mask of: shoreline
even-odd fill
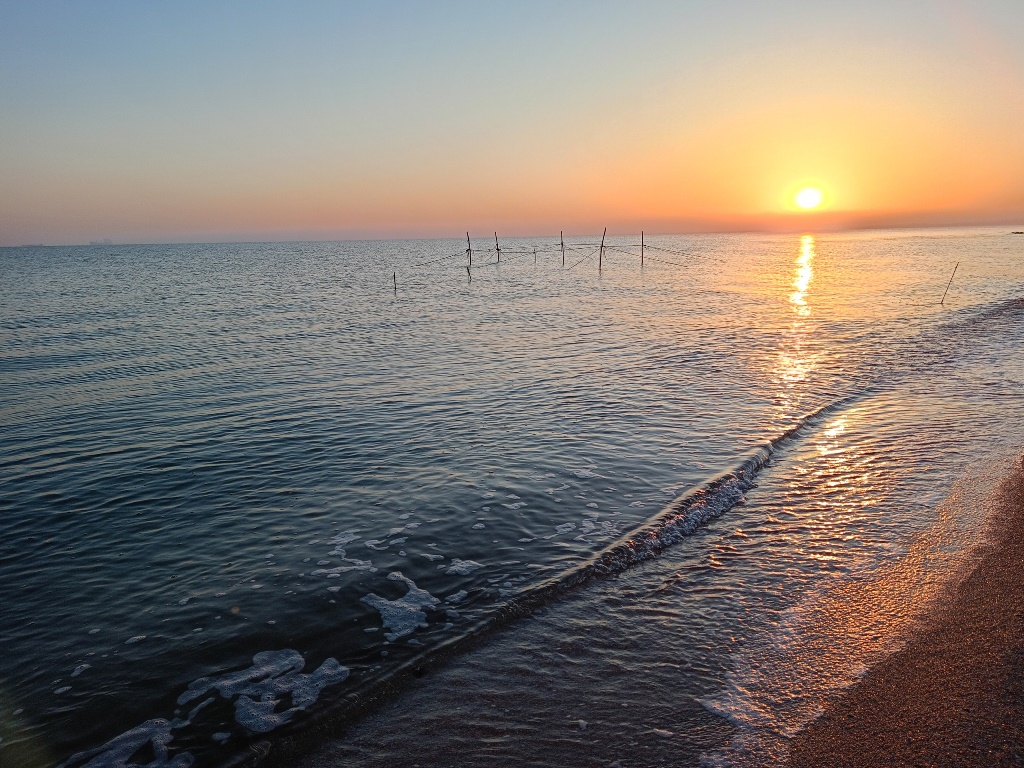
[[[962,581],[950,587],[903,649],[876,666],[827,707],[826,712],[792,740],[789,763],[792,768],[870,768],[874,766],[1016,766],[1024,764],[1024,458],[1018,456],[1011,474],[998,485],[989,541],[982,546],[976,566]]]

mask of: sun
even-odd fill
[[[809,187],[799,190],[796,194],[794,200],[795,204],[800,208],[806,210],[811,210],[820,207],[823,201],[824,194],[820,189],[813,187]]]

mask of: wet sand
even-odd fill
[[[900,651],[873,669],[792,742],[790,764],[795,768],[898,766],[1024,766],[1024,467],[1019,459],[1013,473],[1000,485],[990,541],[979,554],[978,566],[960,583],[951,588],[909,643]]]

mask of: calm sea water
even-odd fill
[[[546,765],[561,753],[563,765],[770,764],[832,694],[894,647],[938,586],[955,575],[984,531],[985,493],[1019,445],[1024,410],[1024,240],[1000,228],[808,236],[654,237],[642,270],[634,237],[610,238],[600,273],[590,240],[573,239],[565,261],[550,239],[506,241],[500,266],[481,240],[470,274],[459,241],[26,248],[0,250],[0,427],[0,593],[4,640],[0,664],[0,765],[88,768],[214,766],[301,738],[310,722],[343,716],[384,691],[387,704],[309,757],[310,764]],[[471,635],[486,639],[445,666],[438,656]],[[409,669],[424,676],[396,697],[385,683]],[[959,268],[943,305],[940,298],[956,262]]]

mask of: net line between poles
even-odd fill
[[[567,268],[571,270],[598,253],[599,246],[592,243],[579,243],[563,246],[566,251],[581,251],[590,249],[588,253]],[[527,250],[513,249],[500,249],[505,253],[515,255],[508,259],[510,261],[523,256],[542,253],[557,253],[562,250],[561,246],[552,246]],[[438,263],[449,259],[458,258],[466,255],[466,250],[460,252],[448,254],[422,262],[410,265],[405,269],[415,269]],[[638,244],[627,244],[625,248],[641,248],[650,249],[682,256],[689,256],[684,252],[646,243],[642,246]],[[663,264],[684,267],[688,265],[654,256],[646,256],[647,260]],[[620,246],[606,245],[604,250],[610,250],[635,257],[639,255]],[[500,262],[495,261],[472,267],[467,266],[467,270],[475,270],[487,267],[497,266]],[[498,248],[485,248],[478,251],[484,253],[498,253]]]

